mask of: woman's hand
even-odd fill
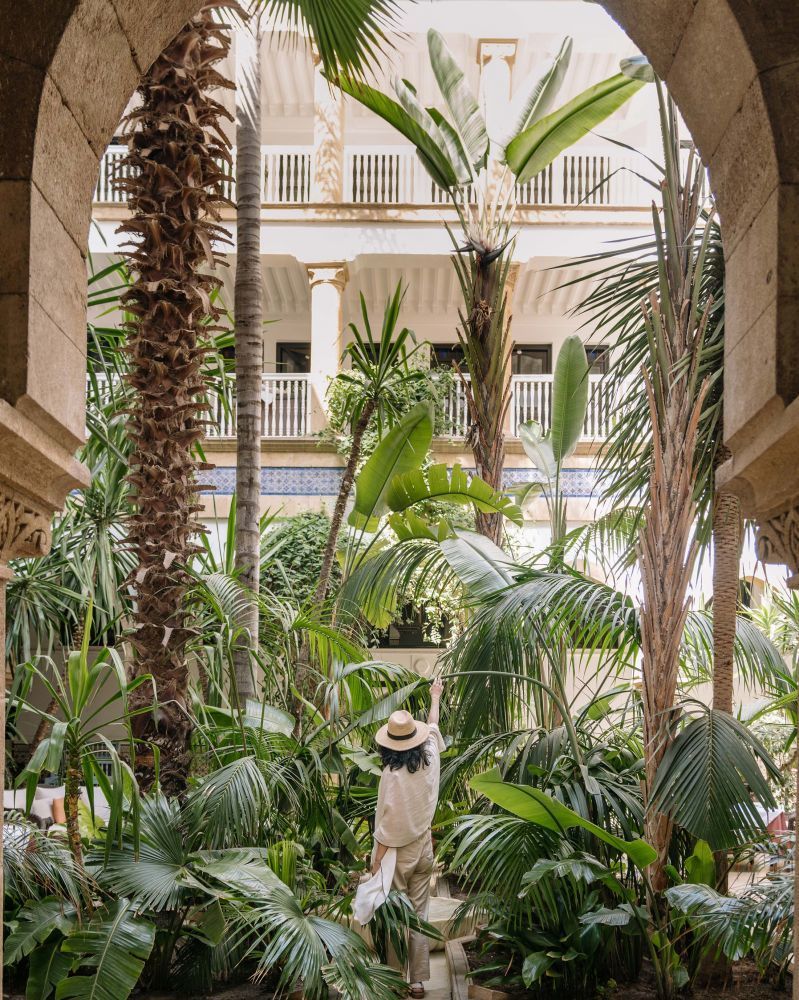
[[[428,716],[428,723],[437,725],[439,721],[440,709],[440,701],[443,689],[443,683],[440,677],[436,677],[431,684],[430,690],[431,698],[431,707]]]

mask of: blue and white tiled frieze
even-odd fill
[[[261,469],[261,494],[271,496],[314,496],[333,497],[337,494],[342,473],[340,468],[318,467],[269,466]],[[563,470],[562,479],[564,494],[568,497],[593,497],[599,472],[594,469],[573,468]],[[235,467],[219,466],[202,473],[203,483],[215,486],[215,490],[203,490],[204,494],[229,495],[235,491]],[[507,488],[519,483],[540,480],[540,474],[532,470],[523,468],[505,468],[504,473],[504,483]]]

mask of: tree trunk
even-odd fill
[[[504,320],[507,304],[506,285],[510,265],[500,257],[485,266],[478,257],[473,264],[468,317],[461,316],[461,327],[458,332],[470,378],[462,380],[471,425],[467,438],[472,448],[476,473],[499,493],[503,488],[504,456],[504,424],[510,401],[509,321]],[[477,512],[475,518],[477,530],[498,545],[502,542],[503,518],[501,514]]]
[[[712,704],[714,709],[732,714],[734,687],[734,648],[738,603],[740,559],[743,539],[741,507],[738,496],[725,492],[717,492],[714,497],[712,529],[713,537],[713,676]],[[726,852],[716,852],[717,889],[725,894],[728,890],[728,856]]]
[[[339,535],[347,502],[351,492],[359,459],[361,454],[363,438],[376,407],[376,401],[370,399],[365,405],[353,431],[353,437],[349,456],[342,478],[331,521],[329,534],[325,545],[319,579],[314,597],[315,603],[320,606],[326,598]]]
[[[739,587],[739,571],[742,542],[742,523],[740,499],[731,493],[720,493],[715,496],[713,517],[713,708],[729,713],[733,712],[733,693],[734,673],[733,666]]]
[[[353,437],[349,456],[342,478],[331,521],[328,537],[325,545],[319,579],[314,595],[314,602],[317,607],[321,606],[326,599],[339,536],[347,502],[351,492],[366,430],[377,405],[375,400],[368,400],[353,430]],[[304,697],[308,698],[311,693],[308,689],[310,676],[309,663],[310,650],[307,642],[304,642],[299,653],[295,681],[296,690]],[[298,726],[301,707],[298,700],[294,706]]]
[[[67,841],[74,860],[79,870],[83,870],[82,846],[79,825],[79,805],[81,772],[78,762],[73,759],[69,753],[66,760],[65,789],[65,798],[64,803],[66,819]]]
[[[259,588],[260,547],[261,397],[263,366],[263,322],[260,238],[261,186],[261,90],[259,17],[256,13],[238,34],[237,71],[236,168],[237,232],[235,290],[236,450],[236,549],[235,562],[242,584],[256,595]],[[255,692],[253,679],[254,661],[252,655],[258,648],[259,616],[257,600],[248,602],[238,624],[243,628],[233,655],[238,700],[241,707]]]
[[[130,371],[126,378],[134,390],[128,430],[132,445],[129,477],[133,507],[127,532],[138,562],[130,581],[134,594],[134,627],[135,675],[152,674],[156,689],[142,684],[131,699],[133,709],[152,705],[153,711],[134,718],[137,738],[160,746],[161,781],[167,794],[179,794],[185,788],[189,761],[190,722],[186,709],[188,678],[186,646],[191,634],[187,621],[186,596],[189,579],[187,564],[199,547],[195,541],[199,529],[196,469],[206,467],[195,459],[195,447],[204,435],[203,335],[213,331],[221,310],[212,304],[210,294],[221,282],[206,272],[220,260],[213,248],[214,240],[224,239],[224,231],[215,224],[230,161],[229,147],[221,132],[220,119],[228,112],[208,96],[212,90],[231,86],[212,66],[226,57],[229,47],[226,27],[215,23],[208,7],[186,25],[144,76],[137,90],[142,102],[129,116],[126,125],[128,152],[125,162],[130,178],[122,181],[133,217],[120,228],[133,238],[128,260],[134,279],[122,302],[133,318],[127,325]],[[139,775],[145,787],[153,780],[153,768],[144,766]]]
[[[684,378],[675,379],[670,371],[656,373],[661,385],[668,384],[668,391],[656,391],[648,374],[644,373],[653,430],[653,455],[646,515],[639,539],[639,561],[641,570],[643,601],[640,613],[641,624],[643,733],[647,803],[645,818],[645,838],[658,853],[649,870],[652,889],[659,895],[668,885],[665,871],[673,823],[647,800],[660,762],[673,741],[677,713],[675,702],[681,642],[689,606],[688,591],[696,550],[693,528],[695,509],[693,498],[693,458],[704,390],[692,401]]]

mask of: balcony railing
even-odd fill
[[[261,410],[261,436],[267,438],[302,438],[310,435],[311,392],[308,374],[284,374],[264,373],[262,377]],[[520,424],[536,419],[547,431],[551,425],[553,375],[512,375],[508,433],[512,437],[518,437]],[[590,390],[582,437],[584,441],[601,440],[606,438],[611,425],[611,398],[601,375],[590,375]],[[465,391],[461,382],[456,380],[444,401],[444,435],[454,441],[463,440],[468,433],[470,422]],[[226,403],[218,397],[212,398],[208,436],[212,438],[235,439],[235,393],[232,389]],[[102,397],[108,392],[104,380],[99,386]]]
[[[641,171],[640,158],[600,149],[578,148],[557,157],[552,164],[527,183],[515,186],[517,204],[528,207],[641,207],[651,203],[652,190],[636,173]],[[446,205],[449,196],[431,180],[412,149],[405,147],[370,147],[345,147],[343,203],[362,205]],[[312,202],[313,148],[308,146],[262,146],[262,202],[266,205],[299,205]],[[95,196],[95,202],[125,204],[126,196],[115,183],[115,179],[130,174],[122,162],[127,149],[123,146],[109,146],[102,158]],[[232,180],[225,185],[225,194],[234,201],[235,186]],[[465,200],[474,200],[473,191],[464,192]]]
[[[305,374],[280,374],[264,373],[262,377],[261,406],[261,436],[268,438],[300,438],[310,435],[310,393],[309,376]],[[211,424],[208,430],[209,437],[220,438],[235,438],[235,396],[233,392],[225,405],[218,396],[212,405]]]
[[[522,423],[532,420],[541,423],[545,431],[551,427],[553,375],[549,374],[533,375],[513,375],[511,381],[511,395],[508,432],[511,437],[519,437],[519,428]],[[587,410],[583,428],[582,441],[603,440],[609,431],[612,400],[601,375],[589,376],[590,384]],[[450,390],[444,402],[444,414],[448,437],[454,440],[463,439],[468,432],[470,423],[465,389],[459,379]]]
[[[545,431],[551,427],[553,374],[540,374],[538,375],[516,375],[512,377],[510,412],[512,437],[518,437],[520,424],[532,420],[539,422]],[[602,376],[593,374],[588,376],[590,381],[587,411],[583,427],[582,440],[587,441],[606,438],[610,426],[611,412],[611,400]]]

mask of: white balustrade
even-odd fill
[[[522,207],[554,206],[559,207],[602,206],[609,207],[642,207],[650,204],[655,191],[637,175],[645,172],[646,165],[637,155],[621,153],[610,147],[585,148],[579,146],[559,156],[544,170],[528,182],[516,186],[516,201]],[[448,205],[450,197],[430,179],[412,148],[406,146],[346,147],[344,157],[345,171],[343,199],[347,203],[369,205]],[[313,150],[310,146],[263,146],[262,199],[265,205],[305,204],[311,201]],[[130,168],[122,165],[127,147],[116,145],[108,147],[101,161],[94,201],[117,204],[126,202],[126,195],[115,183],[115,179],[129,174]],[[235,201],[235,186],[232,180],[224,183],[224,195]],[[474,192],[468,187],[463,200],[474,201]]]
[[[460,376],[456,375],[455,379],[444,400],[444,419],[445,423],[444,436],[454,440],[465,438],[469,430],[470,420],[465,388]],[[464,374],[464,378],[468,383],[469,379],[468,374]]]
[[[263,162],[262,187],[262,200],[264,204],[297,204],[306,203],[311,200],[312,160],[312,149],[308,147],[271,147],[263,146],[262,150]]]
[[[261,404],[261,436],[272,438],[297,438],[307,436],[310,432],[309,379],[307,374],[285,374],[264,373],[262,377]],[[208,431],[209,437],[235,438],[235,394],[231,392],[231,397],[226,407],[218,397],[212,401],[212,411],[210,417],[213,422]]]
[[[539,422],[545,431],[551,427],[552,394],[553,374],[541,374],[537,375],[512,375],[511,414],[511,435],[518,438],[520,425],[531,420]],[[586,441],[604,439],[607,435],[610,425],[612,399],[601,374],[590,374],[590,380],[587,410],[583,428],[582,439]]]

